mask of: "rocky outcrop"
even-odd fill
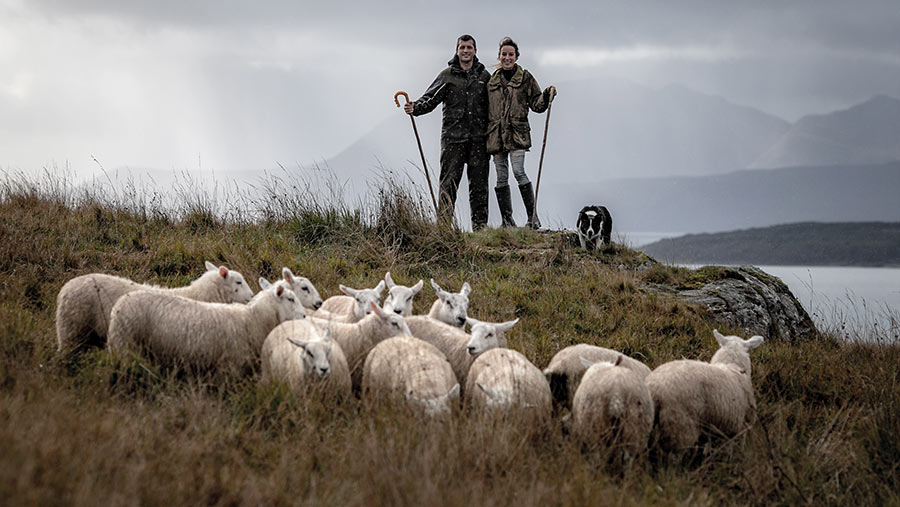
[[[702,306],[718,320],[733,327],[741,329],[749,335],[761,335],[768,339],[779,339],[794,342],[813,338],[818,333],[808,313],[781,280],[764,272],[755,266],[742,266],[723,268],[723,275],[699,288],[675,291],[675,296],[686,302]]]

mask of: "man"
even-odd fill
[[[488,216],[488,191],[489,161],[485,141],[488,112],[487,85],[490,75],[478,59],[475,39],[470,35],[462,35],[457,40],[455,56],[419,99],[404,106],[405,113],[417,116],[431,112],[439,103],[443,104],[440,167],[440,200],[438,208],[438,218],[448,221],[452,219],[454,213],[457,191],[465,164],[469,185],[469,197],[473,231],[486,227]]]

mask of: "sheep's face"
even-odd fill
[[[207,261],[206,266],[208,271],[217,271],[218,275],[216,279],[218,283],[225,302],[230,303],[246,303],[250,301],[254,295],[252,290],[241,273],[228,269],[224,266],[217,266]]]
[[[306,316],[302,306],[293,291],[289,288],[287,283],[280,280],[265,290],[270,291],[278,300],[276,305],[279,322],[304,319]]]
[[[411,287],[396,285],[390,288],[384,304],[383,309],[389,312],[393,312],[403,316],[407,316],[412,315],[413,309],[413,298],[420,292],[423,287],[423,281],[419,280],[417,284]]]
[[[403,316],[395,313],[386,311],[373,303],[370,305],[371,311],[376,312],[381,328],[378,334],[380,339],[384,339],[395,336],[411,336],[412,334]]]
[[[301,304],[305,308],[315,310],[322,306],[323,301],[319,293],[313,284],[307,278],[295,276],[289,269],[285,267],[282,272],[284,280],[289,283],[291,288],[299,299]]]
[[[477,356],[486,351],[495,348],[506,348],[507,344],[505,336],[505,331],[509,329],[518,322],[518,319],[503,323],[492,323],[482,322],[472,318],[468,318],[467,321],[472,327],[470,340],[467,346],[468,353],[472,356]]]
[[[463,328],[466,322],[469,300],[470,287],[468,283],[464,284],[462,290],[458,293],[452,293],[442,290],[432,279],[432,284],[435,290],[437,296],[441,302],[437,316],[439,320],[453,326]]]
[[[354,298],[354,306],[353,311],[357,319],[361,319],[372,312],[372,304],[380,305],[381,295],[386,283],[382,280],[374,289],[361,289],[357,290],[341,285],[340,288],[344,293]]]
[[[313,374],[319,378],[324,378],[328,376],[330,372],[330,363],[332,352],[332,343],[330,339],[301,342],[292,338],[287,338],[290,342],[302,350],[302,359],[304,366],[304,371],[309,374]]]

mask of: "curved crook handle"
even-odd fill
[[[395,102],[397,107],[401,107],[401,105],[398,97],[402,95],[405,99],[406,103],[410,102],[408,94],[404,91],[397,91],[394,96],[394,100]]]

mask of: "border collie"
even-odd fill
[[[610,213],[605,206],[592,205],[583,207],[578,215],[577,224],[577,233],[581,247],[587,250],[599,250],[604,246],[609,245],[611,240],[612,220]]]

